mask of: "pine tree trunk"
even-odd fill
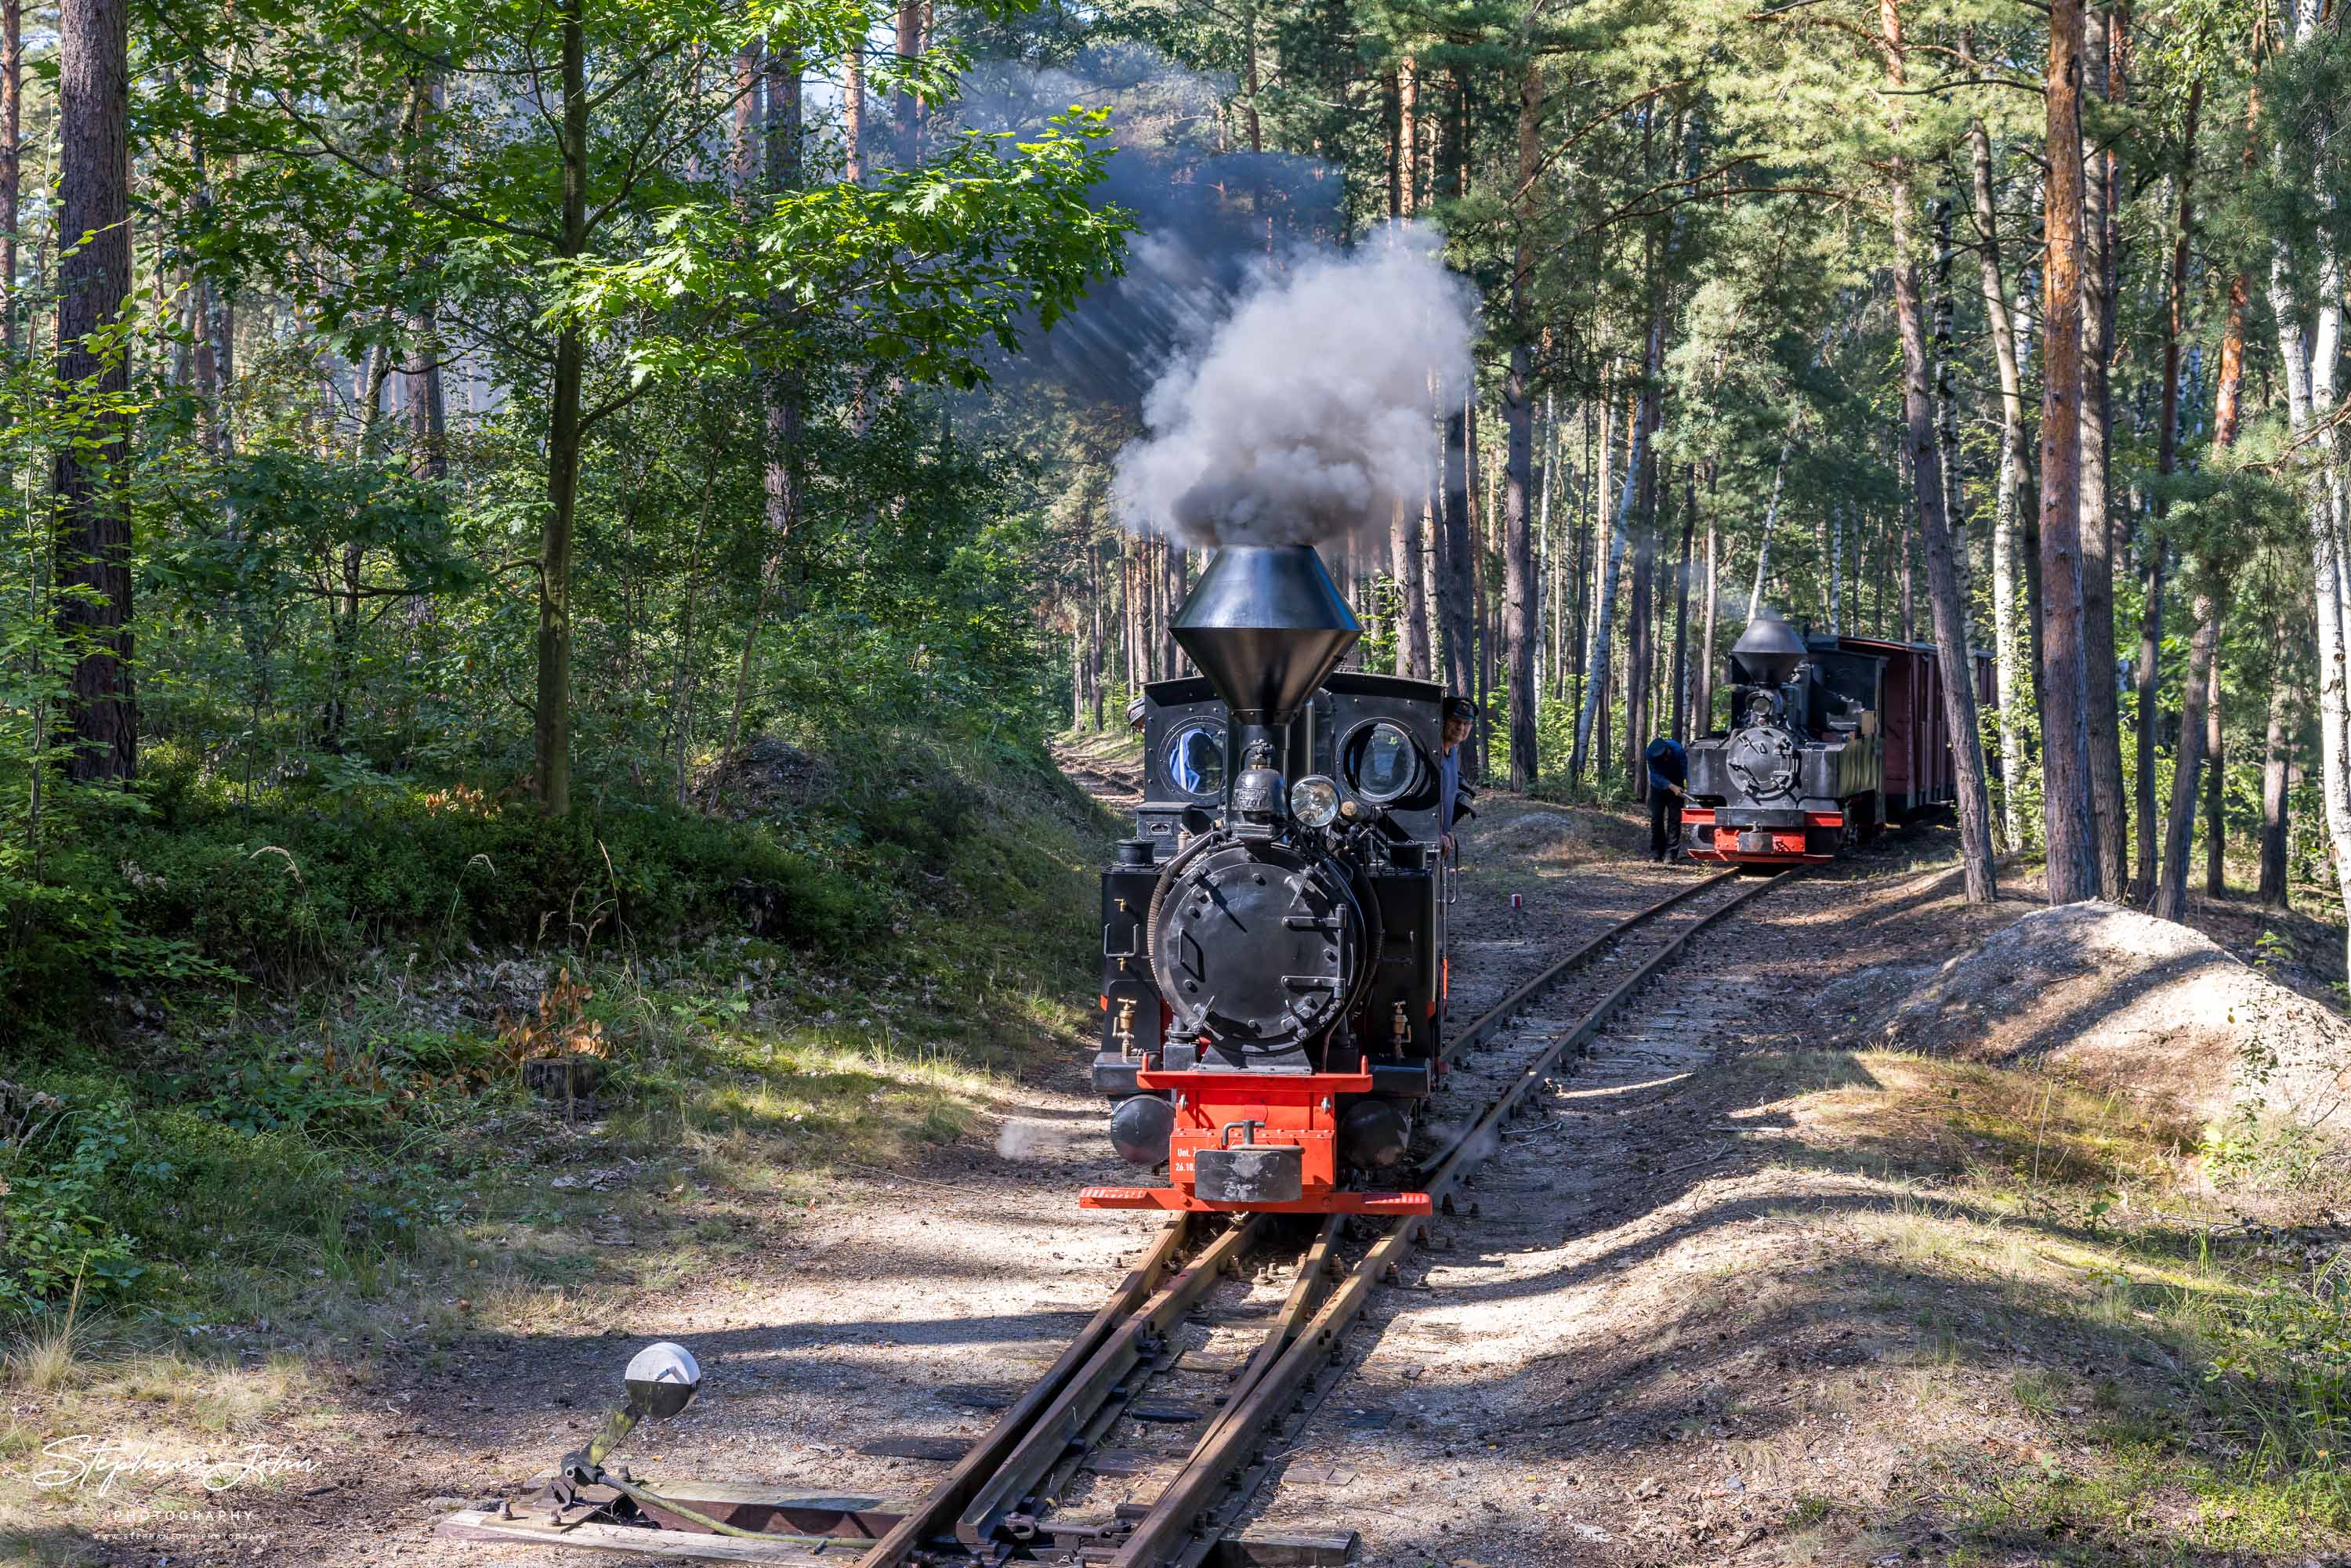
[[[2107,151],[2085,149],[2084,155],[2080,284],[2081,296],[2079,559],[2083,593],[2082,637],[2090,800],[2100,894],[2110,900],[2122,898],[2127,876],[2127,834],[2121,769],[2115,647],[2110,470],[2111,393],[2116,258],[2110,242],[2114,159]],[[2085,89],[2101,100],[2111,97],[2113,74],[2106,11],[2093,0],[2083,6],[2084,37],[2082,66]]]
[[[863,149],[866,100],[862,46],[851,47],[843,57],[843,131],[844,180],[851,184],[862,183],[864,171]]]
[[[1997,897],[1991,816],[1976,712],[1975,683],[1949,522],[1943,510],[1944,493],[1919,276],[1911,246],[1914,214],[1908,169],[1896,158],[1890,172],[1893,267],[1897,323],[1904,361],[1906,438],[1924,544],[1936,645],[1943,674],[1944,716],[1949,733],[1967,900],[1988,904]],[[1880,22],[1889,74],[1898,89],[1907,76],[1898,0],[1880,0]]]
[[[748,706],[759,636],[783,591],[788,552],[799,518],[804,397],[794,378],[773,373],[760,386],[762,419],[762,513],[766,532],[759,591],[743,644],[725,755],[732,756],[739,747]],[[796,187],[803,177],[803,64],[796,51],[763,52],[755,45],[739,55],[733,162],[739,199],[747,213],[761,187],[772,194]]]
[[[19,261],[17,236],[22,171],[21,120],[23,55],[21,0],[0,0],[0,341],[12,352],[19,347],[16,288]]]
[[[88,235],[59,264],[56,313],[58,378],[69,387],[88,382],[101,400],[123,398],[131,382],[123,351],[101,355],[92,340],[121,313],[132,286],[129,216],[129,84],[126,0],[63,0],[58,12],[58,127],[62,206],[58,230],[69,245]],[[57,444],[52,476],[58,517],[55,573],[56,621],[75,661],[69,678],[70,777],[82,781],[126,782],[137,774],[137,720],[131,670],[133,652],[131,518],[126,491],[127,420],[120,412],[88,415],[71,441]]]
[[[1090,509],[1083,517],[1088,540],[1091,628],[1088,682],[1092,727],[1098,734],[1105,728],[1105,681],[1107,648],[1104,612],[1104,574],[1100,544],[1092,536],[1093,520]]]
[[[1382,117],[1386,144],[1387,214],[1392,222],[1405,215],[1404,194],[1404,159],[1405,153],[1403,100],[1399,70],[1391,68],[1381,78]]]
[[[2210,673],[2210,686],[2206,706],[2207,722],[2205,781],[2206,895],[2216,900],[2225,896],[2225,752],[2223,717],[2222,664],[2217,650]]]
[[[733,63],[732,132],[729,139],[729,185],[738,210],[747,210],[757,187],[759,161],[760,92],[762,47],[755,41],[739,48]]]
[[[1422,533],[1422,507],[1408,498],[1398,504],[1392,533],[1392,557],[1399,600],[1398,674],[1424,680],[1431,678],[1428,616],[1426,612]]]
[[[2221,585],[2208,570],[2206,580],[2199,582],[2193,602],[2194,631],[2191,638],[2171,797],[2167,819],[2160,873],[2150,913],[2157,917],[2176,922],[2184,919],[2188,873],[2198,794],[2199,772],[2209,740],[2207,707],[2210,695],[2222,611]]]
[[[1791,450],[1789,443],[1784,441],[1774,471],[1772,492],[1760,538],[1755,572],[1746,619],[1751,622],[1759,613],[1767,580],[1770,549],[1779,513],[1786,463]]]
[[[1625,660],[1625,724],[1622,742],[1624,764],[1635,800],[1646,800],[1647,777],[1642,756],[1647,737],[1647,708],[1653,683],[1652,642],[1657,517],[1654,438],[1656,424],[1649,391],[1645,389],[1635,411],[1635,429],[1641,438],[1641,463],[1627,478],[1634,490],[1633,567]],[[1657,360],[1661,326],[1653,322],[1652,363]]]
[[[1672,655],[1670,734],[1677,741],[1687,740],[1688,626],[1693,541],[1698,513],[1695,465],[1685,465],[1685,514],[1675,573],[1676,603]]]
[[[2042,666],[2048,901],[2058,905],[2094,897],[2099,890],[2099,853],[2092,813],[2081,544],[2082,490],[2082,162],[2079,102],[2082,77],[2083,0],[2053,0],[2050,61],[2045,87],[2046,149],[2050,170],[2044,192],[2047,255],[2044,266],[2043,324],[2044,376],[2041,461]]]
[[[1907,445],[1902,448],[1899,463],[1906,489],[1898,564],[1900,603],[1901,640],[1907,643],[1917,642],[1914,570],[1918,509],[1916,465]]]
[[[1580,709],[1587,644],[1585,624],[1593,565],[1594,541],[1590,519],[1594,514],[1592,501],[1597,483],[1593,453],[1593,420],[1591,401],[1584,402],[1580,421],[1584,434],[1583,476],[1567,524],[1573,537],[1568,585],[1565,591],[1567,622],[1562,638],[1560,678],[1562,697]]]
[[[2168,518],[2168,500],[2159,483],[2151,523],[2143,544],[2143,607],[2137,674],[2137,861],[2134,896],[2150,897],[2159,875],[2156,811],[2156,733],[2158,722],[2162,611],[2168,544],[2161,530]],[[2158,461],[2159,480],[2176,471],[2180,420],[2181,343],[2185,335],[2189,260],[2194,227],[2193,189],[2198,127],[2203,87],[2200,78],[2191,84],[2184,117],[2182,165],[2179,179],[2177,216],[2163,325],[2163,382],[2160,398]],[[2241,294],[2233,311],[2241,364],[2242,308]]]
[[[1541,84],[1538,68],[1531,64],[1522,80],[1517,128],[1518,166],[1516,186],[1522,199],[1511,298],[1514,328],[1504,393],[1506,440],[1503,512],[1504,636],[1508,667],[1510,787],[1522,791],[1533,787],[1539,773],[1535,659],[1539,635],[1539,582],[1534,574],[1533,535],[1530,489],[1533,477],[1532,413],[1530,384],[1533,324],[1529,319],[1525,283],[1534,266],[1533,188],[1540,169]]]
[[[1716,516],[1710,505],[1706,516],[1704,593],[1702,617],[1703,628],[1695,673],[1692,734],[1702,737],[1712,732],[1712,708],[1719,585],[1719,551]],[[1717,471],[1713,459],[1708,462],[1708,493],[1710,501]]]
[[[1265,151],[1262,124],[1259,100],[1261,89],[1259,26],[1255,0],[1241,0],[1239,19],[1243,36],[1243,122],[1250,152],[1260,154]]]
[[[1557,486],[1560,457],[1559,427],[1554,397],[1546,393],[1544,457],[1538,478],[1539,507],[1536,528],[1542,552],[1543,588],[1548,602],[1543,616],[1543,636],[1547,643],[1547,663],[1540,684],[1547,694],[1556,695],[1562,688],[1562,675],[1565,571],[1566,552],[1562,550],[1554,523],[1552,496]]]
[[[1467,466],[1467,418],[1458,402],[1447,415],[1443,465],[1443,537],[1438,557],[1439,576],[1437,594],[1443,641],[1444,681],[1449,692],[1468,695],[1474,692],[1477,671],[1473,636],[1472,539],[1469,515],[1469,482]]]
[[[2288,806],[2297,703],[2292,663],[2298,652],[2282,626],[2273,644],[2276,666],[2269,707],[2263,761],[2262,821],[2260,845],[2259,898],[2263,908],[2275,911],[2288,908]]]
[[[1947,186],[1939,190],[1935,204],[1937,241],[1933,340],[1934,391],[1945,512],[1953,538],[1954,566],[1959,577],[1961,603],[1970,603],[1971,573],[1968,543],[1968,518],[1961,474],[1962,457],[1956,385],[1957,358],[1953,336],[1955,303],[1951,275],[1954,257],[1953,221],[1954,197]],[[1841,550],[1841,533],[1833,523],[1833,552]],[[1836,554],[1832,555],[1832,600],[1835,599]]]

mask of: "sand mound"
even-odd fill
[[[1468,826],[1468,848],[1473,858],[1520,859],[1564,866],[1632,854],[1646,847],[1646,831],[1612,815],[1593,810],[1515,803],[1497,803],[1489,809],[1480,801],[1480,816]]]
[[[1886,1046],[2002,1063],[2043,1058],[2094,1085],[2141,1098],[2158,1112],[2208,1126],[2247,1111],[2320,1128],[2337,1141],[2351,1142],[2351,1021],[2262,976],[2192,929],[2104,903],[2087,902],[2038,911],[2015,921],[1928,977],[1917,992],[1894,1007],[1875,1032]]]

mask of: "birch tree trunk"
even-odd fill
[[[1420,507],[1408,500],[1397,505],[1391,535],[1393,570],[1398,595],[1397,674],[1425,680],[1430,678],[1429,627],[1423,579],[1422,515]]]
[[[2173,789],[2165,819],[2162,851],[2150,912],[2160,919],[2183,920],[2198,790],[2198,771],[2204,762],[2209,739],[2207,712],[2227,596],[2230,551],[2218,541],[2207,545],[2198,564],[2198,585],[2193,601],[2189,665],[2183,692],[2179,737],[2175,752]],[[2241,274],[2232,281],[2221,340],[2212,449],[2222,454],[2234,445],[2241,417],[2249,281]]]
[[[1830,514],[1828,573],[1829,593],[1829,631],[1832,635],[1842,635],[1842,591],[1841,572],[1842,552],[1842,505],[1832,504]],[[1947,497],[1952,487],[1947,483],[1946,487]]]
[[[2317,689],[2320,737],[2320,789],[2339,887],[2351,897],[2351,690],[2346,690],[2346,622],[2351,622],[2351,583],[2346,583],[2346,454],[2341,428],[2336,424],[2321,434],[2304,476],[2312,547],[2318,664]],[[2290,423],[2298,437],[2335,410],[2344,284],[2343,258],[2330,250],[2322,256],[2314,302],[2297,298],[2293,271],[2282,248],[2273,255],[2271,295],[2286,374]],[[2291,0],[2286,6],[2296,51],[2311,47],[2320,22],[2319,0]]]
[[[2082,75],[2083,0],[2052,0],[2050,56],[2045,88],[2047,159],[2043,326],[2044,369],[2041,462],[2042,676],[2048,902],[2062,904],[2094,897],[2099,889],[2098,854],[2092,815],[2081,550],[2081,299],[2082,159],[2079,105]]]
[[[1610,664],[1614,616],[1611,612],[1635,491],[1633,476],[1645,455],[1646,431],[1637,422],[1631,432],[1632,443],[1625,482],[1616,489],[1617,507],[1610,520],[1607,545],[1603,554],[1594,611],[1591,653],[1587,663],[1571,768],[1572,775],[1580,777],[1591,749],[1594,721],[1604,700]]]

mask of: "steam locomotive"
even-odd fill
[[[1145,790],[1136,829],[1102,874],[1102,1039],[1092,1068],[1094,1086],[1113,1102],[1111,1142],[1138,1167],[1167,1166],[1167,1186],[1088,1187],[1084,1207],[1426,1214],[1427,1195],[1379,1189],[1403,1164],[1415,1117],[1437,1075],[1446,980],[1439,781],[1443,689],[1433,683],[1335,669],[1362,630],[1311,547],[1226,547],[1213,559],[1170,628],[1201,674],[1150,684],[1144,691]]]
[[[1935,644],[1804,634],[1767,608],[1750,623],[1727,657],[1729,725],[1687,747],[1688,800],[1682,815],[1685,851],[1692,860],[1771,867],[1829,861],[1846,844],[1872,842],[1886,825],[1956,799],[1940,664]],[[1971,656],[1980,701],[1992,700],[1991,657]]]

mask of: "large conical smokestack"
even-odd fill
[[[1171,634],[1223,697],[1238,723],[1278,727],[1287,722],[1361,636],[1360,624],[1311,545],[1227,546],[1217,553],[1171,623]]]
[[[1806,661],[1810,653],[1801,635],[1773,610],[1764,606],[1730,650],[1731,653],[1754,684],[1778,686],[1792,679],[1799,665]]]

